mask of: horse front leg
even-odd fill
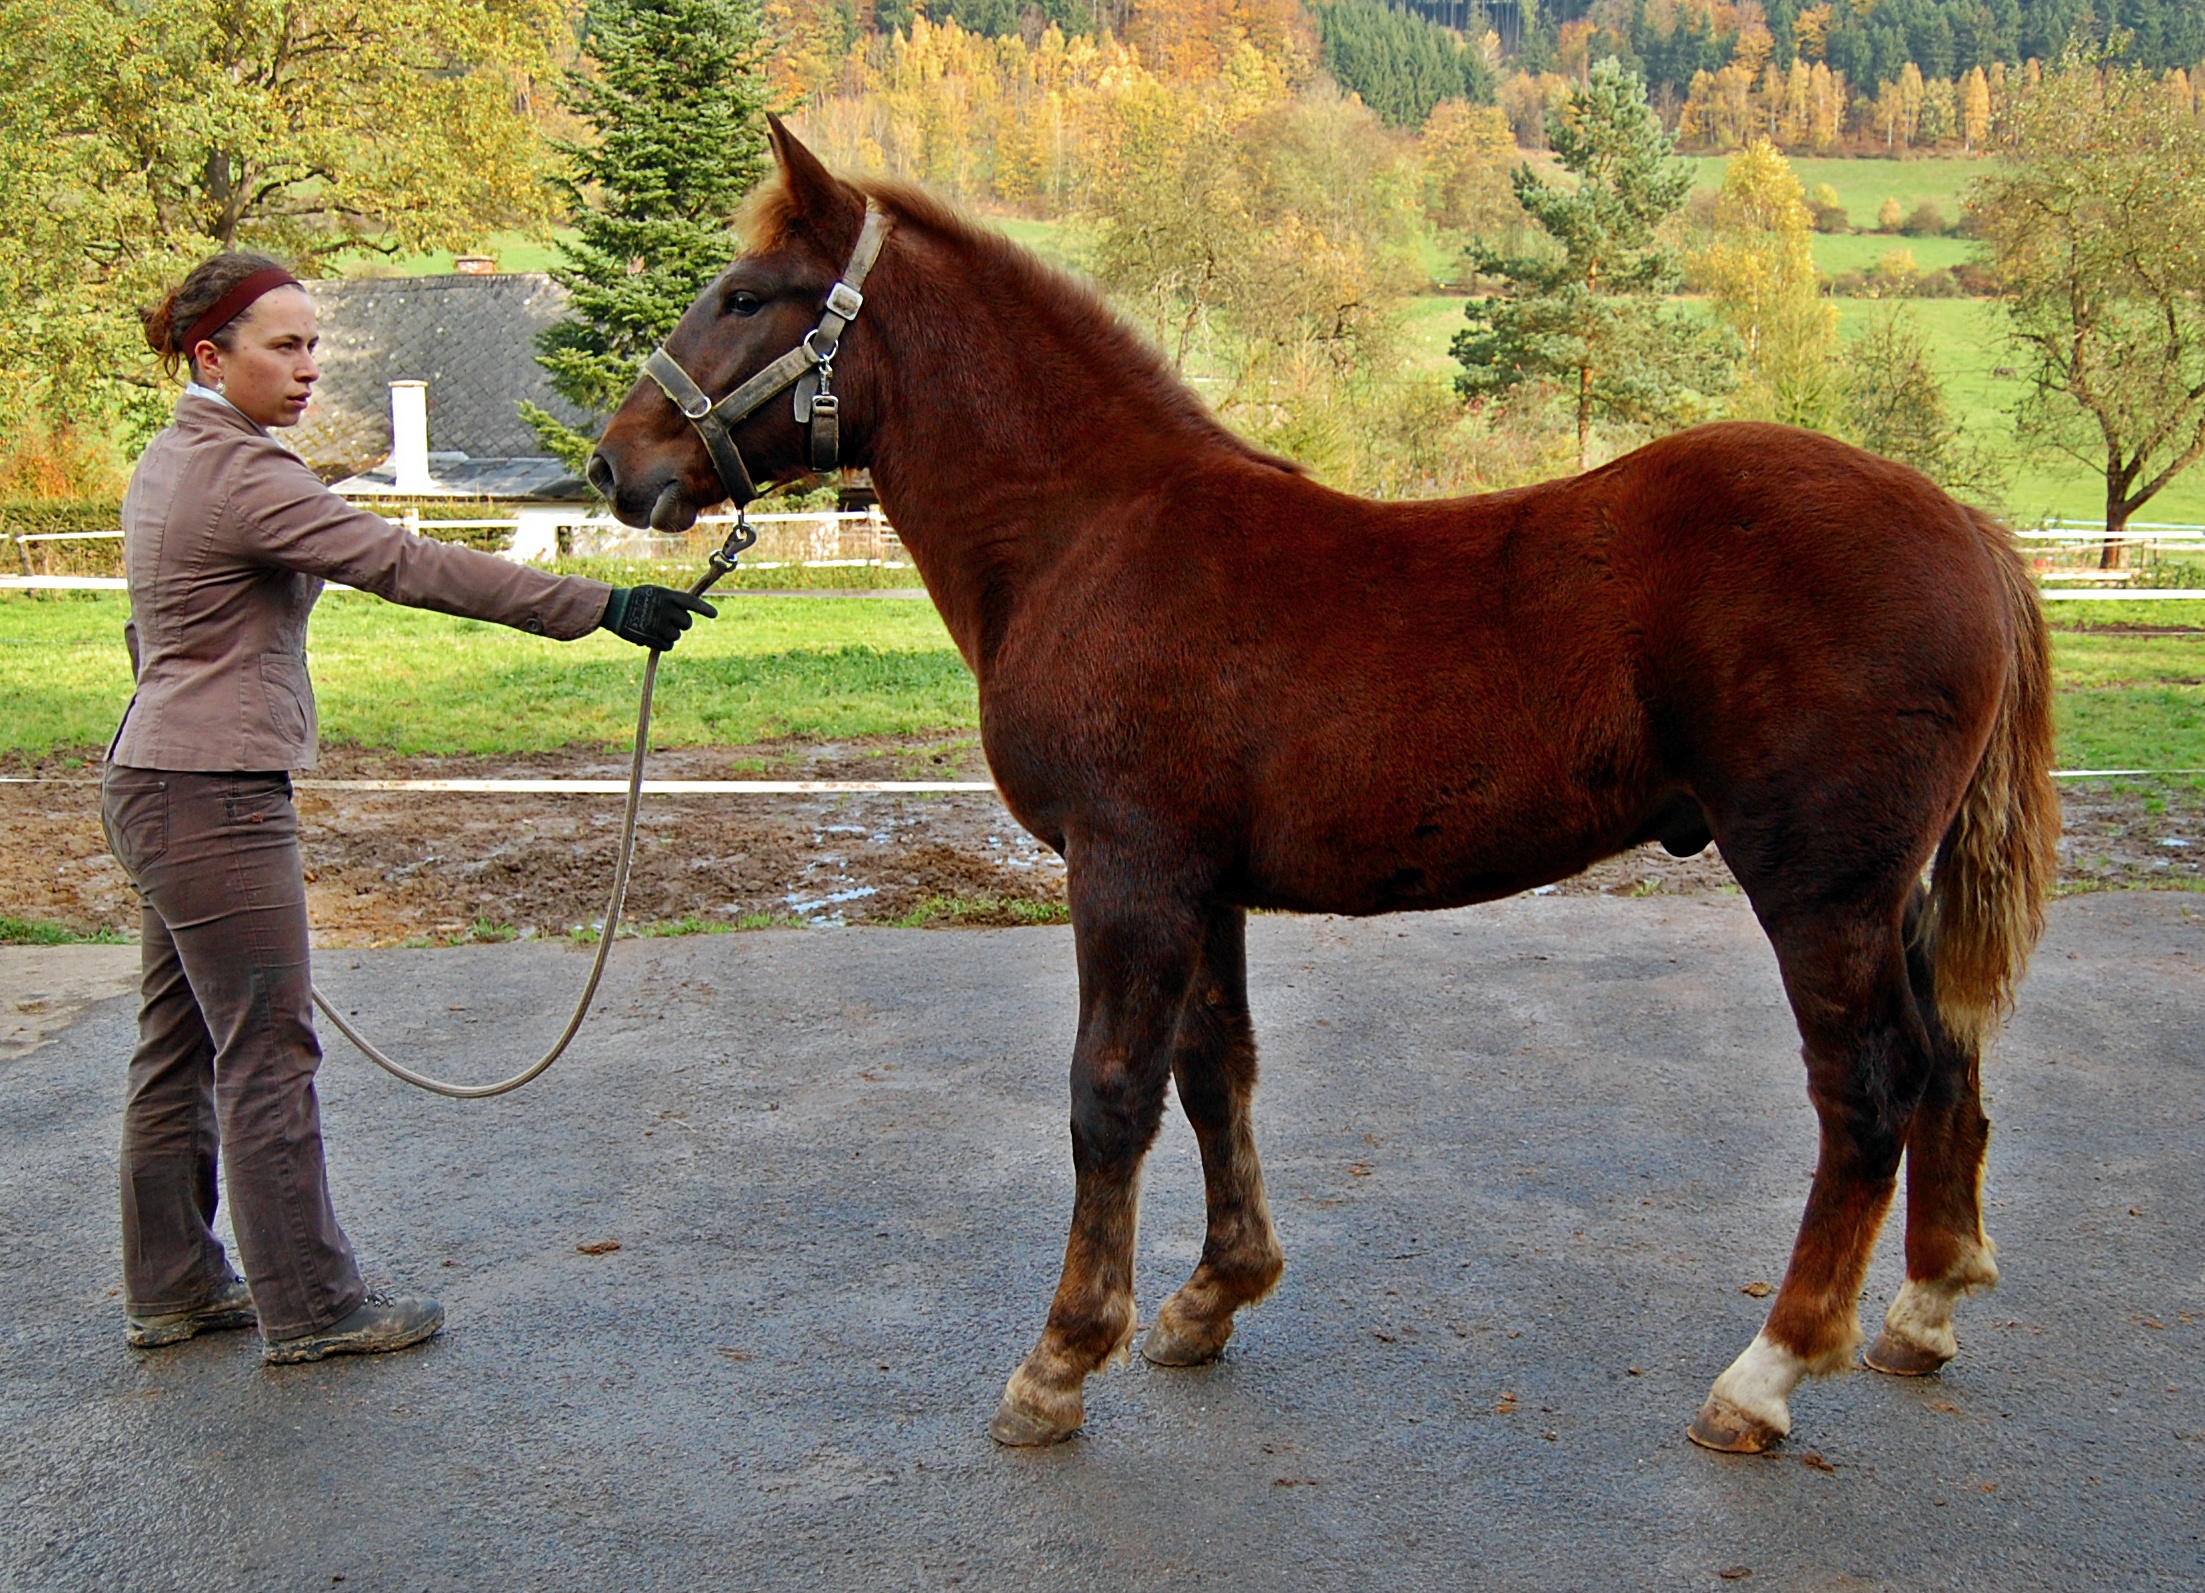
[[[1010,1378],[989,1431],[998,1442],[1022,1446],[1052,1443],[1069,1437],[1082,1424],[1084,1379],[1127,1351],[1135,1330],[1133,1275],[1140,1165],[1159,1124],[1170,1068],[1174,1031],[1203,947],[1203,914],[1192,903],[1126,887],[1138,870],[1106,871],[1088,863],[1073,880],[1072,905],[1080,975],[1081,1015],[1071,1074],[1071,1134],[1077,1189],[1062,1274],[1040,1342]]]
[[[1160,1366],[1191,1366],[1215,1359],[1232,1333],[1236,1310],[1267,1296],[1285,1270],[1269,1211],[1252,1130],[1251,1105],[1257,1075],[1256,1050],[1247,999],[1244,910],[1219,905],[1209,915],[1203,955],[1180,1018],[1172,1059],[1180,1101],[1197,1136],[1203,1163],[1207,1203],[1207,1233],[1201,1259],[1191,1278],[1164,1303],[1140,1350],[1147,1361]]]

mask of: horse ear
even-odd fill
[[[862,211],[863,200],[836,178],[795,136],[778,117],[769,113],[767,120],[770,144],[790,202],[792,218],[819,232],[834,235],[846,230],[852,216]]]

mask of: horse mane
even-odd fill
[[[1153,404],[1162,415],[1185,425],[1246,460],[1293,475],[1307,475],[1303,465],[1255,447],[1227,428],[1167,363],[1160,351],[1113,309],[1093,284],[1048,262],[1008,237],[971,221],[951,205],[913,184],[891,179],[842,180],[898,219],[936,236],[970,258],[987,276],[1007,280],[1012,292],[1047,304],[1059,322],[1093,349],[1098,366],[1106,366]],[[797,221],[797,205],[778,169],[750,194],[736,220],[736,232],[747,252],[763,252],[783,243]]]

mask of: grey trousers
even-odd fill
[[[216,1166],[220,1154],[237,1243],[264,1337],[286,1338],[322,1329],[353,1311],[366,1296],[356,1263],[328,1196],[314,1078],[321,1056],[311,1015],[308,923],[290,780],[286,773],[191,773],[108,766],[103,779],[103,818],[110,847],[142,897],[142,976],[139,1039],[129,1065],[120,1177],[125,1295],[134,1316],[183,1311],[206,1302],[233,1277],[225,1251],[209,1227],[217,1208]]]

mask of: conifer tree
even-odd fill
[[[1315,7],[1324,64],[1342,88],[1357,93],[1382,120],[1398,128],[1420,125],[1438,103],[1451,99],[1491,102],[1495,86],[1482,54],[1449,29],[1379,0],[1329,0]]]
[[[1502,293],[1470,301],[1465,311],[1471,325],[1455,337],[1451,351],[1464,368],[1455,382],[1465,397],[1507,394],[1534,382],[1560,384],[1574,409],[1579,469],[1587,467],[1594,418],[1641,425],[1683,424],[1703,411],[1705,398],[1731,384],[1727,338],[1661,305],[1680,274],[1675,256],[1658,240],[1655,229],[1681,206],[1692,182],[1634,76],[1610,58],[1595,65],[1550,136],[1555,157],[1578,181],[1569,187],[1546,181],[1525,164],[1512,174],[1516,200],[1552,241],[1548,255],[1506,258],[1481,245],[1470,252],[1479,272],[1504,279]]]
[[[600,418],[616,408],[635,381],[643,360],[738,249],[728,224],[738,203],[769,167],[764,121],[770,92],[760,69],[768,52],[760,0],[591,0],[583,20],[584,67],[568,76],[564,103],[597,134],[595,141],[560,146],[568,168],[559,185],[574,214],[576,237],[562,245],[562,262],[550,274],[570,292],[569,315],[538,336],[539,358],[560,395]],[[535,405],[523,405],[523,414],[552,452],[577,469],[586,460],[593,441]]]

